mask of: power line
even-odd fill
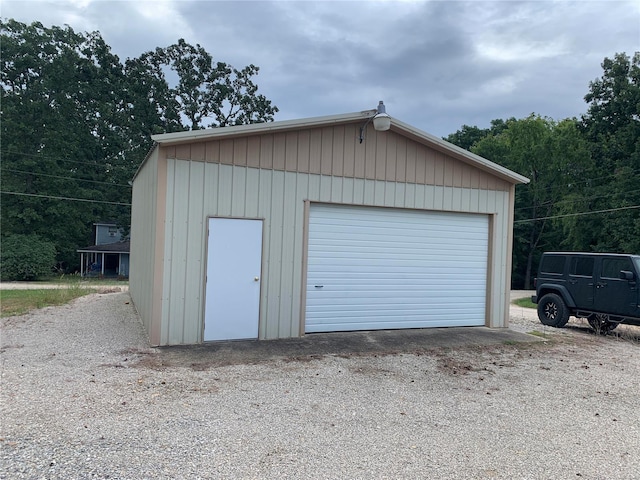
[[[41,173],[10,169],[5,168],[1,168],[0,171],[5,171],[17,173],[29,174],[47,177],[71,180],[94,183],[112,186],[124,187],[131,188],[131,185],[106,182],[92,180],[73,177],[68,177]]]
[[[565,189],[569,186],[573,187],[573,186],[590,183],[591,182],[602,182],[613,177],[617,177],[621,175],[618,173],[613,173],[606,175],[601,175],[597,177],[584,179],[580,181],[573,181],[567,182],[567,185],[550,185],[538,188],[541,191],[547,191],[555,189]],[[632,175],[640,174],[640,169],[636,169],[626,173],[625,175]],[[530,183],[523,186],[528,188],[537,185],[534,183]],[[596,188],[603,185],[594,185],[593,188]],[[524,176],[528,176],[525,173]]]
[[[53,157],[44,155],[36,154],[31,154],[12,151],[4,152],[3,151],[3,155],[11,154],[24,156],[55,161],[59,161],[64,162],[97,167],[104,167],[109,160],[115,158],[114,156],[98,159],[91,161],[87,161],[73,160],[60,157]]]
[[[613,212],[618,211],[627,210],[640,208],[640,205],[635,205],[631,206],[623,207],[601,210],[588,212],[583,212],[568,214],[552,216],[521,220],[514,221],[514,223],[520,223],[531,222],[541,220],[553,219],[570,217],[581,216],[596,214]]]
[[[27,157],[31,157],[56,161],[60,161],[95,166],[101,166],[105,163],[120,156],[121,157],[133,151],[138,148],[144,147],[144,145],[137,145],[103,158],[98,158],[94,160],[85,161],[66,159],[68,158],[57,157],[41,154],[26,153],[8,149],[2,150],[2,155],[18,155]]]
[[[571,204],[576,203],[590,201],[594,199],[601,198],[605,198],[618,196],[630,194],[636,194],[640,193],[640,190],[635,189],[629,191],[606,194],[586,197],[575,198],[567,200],[563,199],[554,202],[559,205]],[[538,208],[540,206],[527,206],[525,207],[520,207],[515,209],[515,211],[519,211]]]
[[[131,203],[126,203],[105,201],[86,199],[67,197],[53,196],[34,194],[23,193],[4,191],[0,191],[1,194],[4,194],[20,196],[36,197],[41,198],[63,200],[72,201],[76,201],[94,203],[127,206],[131,207]]]

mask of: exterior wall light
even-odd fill
[[[367,120],[365,124],[361,126],[360,131],[360,135],[359,140],[361,144],[364,139],[365,130],[369,123],[373,121],[374,129],[377,131],[386,131],[390,129],[391,121],[391,117],[386,113],[386,109],[383,101],[379,101],[376,114],[372,117]]]

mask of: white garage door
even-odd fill
[[[488,219],[487,215],[432,212],[384,208],[319,205],[310,207],[306,316],[306,333],[316,332],[485,325],[486,286],[488,255]]]

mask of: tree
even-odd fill
[[[586,216],[583,221],[573,223],[567,233],[573,237],[589,239],[591,250],[603,251],[640,253],[640,144],[640,52],[636,52],[632,58],[623,53],[616,54],[613,59],[605,58],[602,64],[603,76],[591,82],[585,100],[589,105],[587,113],[582,116],[581,129],[589,143],[589,147],[595,163],[593,178],[598,180],[592,186],[592,200],[584,204],[585,211],[613,210],[609,213]]]
[[[173,119],[177,112],[189,122],[184,126],[193,130],[209,127],[217,127],[273,121],[274,115],[278,110],[266,97],[257,93],[258,88],[251,78],[259,73],[259,67],[250,65],[238,70],[223,62],[215,62],[210,54],[200,45],[193,46],[180,39],[177,43],[165,48],[158,48],[154,51],[145,53],[138,59],[127,62],[127,66],[131,71],[142,70],[153,75],[152,80],[159,88],[164,104],[168,107]],[[177,76],[177,83],[172,87],[164,74],[168,69]]]
[[[475,126],[462,125],[461,129],[452,134],[451,134],[443,139],[447,141],[467,150],[471,151],[476,144],[485,137],[493,135],[494,136],[499,134],[507,128],[509,122],[516,121],[513,117],[507,120],[497,119],[492,120],[490,128],[486,129],[481,129]]]
[[[602,64],[603,76],[589,83],[589,92],[584,98],[589,104],[588,112],[579,120],[567,119],[559,122],[533,115],[525,119],[493,120],[489,129],[465,126],[445,139],[531,178],[530,185],[516,187],[516,200],[513,265],[513,286],[529,288],[534,266],[543,250],[598,251],[640,253],[640,51],[631,58],[624,54],[616,54],[613,59],[606,58]]]
[[[277,108],[257,91],[253,78],[259,70],[253,64],[239,71],[224,63],[214,64],[210,55],[199,45],[194,47],[181,40],[177,44],[121,62],[97,32],[77,33],[70,27],[45,27],[40,23],[25,24],[10,20],[0,22],[0,40],[2,47],[0,82],[2,157],[2,205],[1,218],[2,236],[33,233],[55,243],[58,268],[64,271],[79,265],[77,249],[89,243],[92,222],[115,220],[126,229],[130,222],[131,189],[128,184],[152,144],[151,135],[204,127],[206,122],[219,126],[272,120]],[[165,70],[173,70],[178,76],[178,85],[170,85],[165,75]]]
[[[114,218],[124,213],[122,203],[129,203],[130,191],[127,185],[115,185],[110,175],[122,152],[123,136],[115,126],[124,122],[126,103],[115,94],[123,89],[124,76],[117,60],[98,34],[79,35],[70,28],[45,28],[39,23],[28,25],[10,20],[2,25],[1,92],[2,98],[2,235],[35,233],[53,242],[57,248],[59,268],[64,268],[77,262],[76,249],[89,241],[92,222],[99,218]],[[59,198],[81,198],[89,201],[58,200]]]
[[[513,266],[513,282],[515,286],[530,289],[534,266],[544,250],[562,248],[563,241],[558,232],[561,221],[550,218],[558,215],[568,203],[561,203],[568,198],[582,198],[583,190],[577,179],[581,179],[590,168],[590,156],[575,120],[569,119],[558,122],[532,114],[524,119],[508,121],[498,134],[485,137],[476,143],[471,151],[530,178],[530,183],[516,187]]]
[[[52,243],[45,240],[36,235],[12,235],[5,238],[2,245],[0,278],[3,280],[15,281],[28,281],[37,279],[51,274],[55,262],[56,252],[55,247]]]

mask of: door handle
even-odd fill
[[[257,282],[259,281],[259,277],[257,275],[255,278],[254,276],[254,281]]]

